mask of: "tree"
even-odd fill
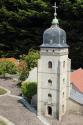
[[[27,64],[25,60],[20,60],[17,68],[18,68],[19,78],[22,82],[23,81],[27,78],[28,74],[28,68]]]
[[[0,56],[4,56],[9,57],[11,56],[20,57],[18,56],[24,53],[27,53],[28,50],[32,48],[35,49],[39,49],[39,47],[42,43],[42,37],[43,33],[46,28],[50,27],[52,19],[53,19],[53,13],[54,11],[52,7],[54,4],[55,0],[0,0],[0,47],[1,53],[0,51]],[[56,0],[58,7],[57,11],[60,24],[59,24],[67,33],[67,41],[70,46],[70,55],[69,55],[72,60],[72,64],[73,68],[83,67],[83,63],[82,62],[83,58],[83,54],[82,50],[83,46],[82,42],[83,40],[83,27],[82,29],[83,21],[83,0]]]
[[[83,67],[83,62],[82,64],[83,56],[82,48],[83,44],[82,43],[83,39],[82,35],[83,31],[82,24],[83,26],[83,17],[82,19],[83,13],[83,4],[82,0],[63,0],[60,2],[59,9],[60,7],[59,11],[60,19],[61,17],[60,23],[63,28],[64,28],[67,33],[67,41],[70,47],[69,50],[70,54],[69,55],[72,60],[72,68],[76,68]]]
[[[24,57],[24,59],[27,63],[29,70],[30,70],[35,67],[37,67],[39,57],[40,57],[39,51],[35,50],[30,50],[28,53],[28,55],[24,55],[23,59]]]
[[[0,75],[3,75],[4,79],[5,77],[6,72],[7,73],[12,74],[16,74],[17,73],[17,69],[15,64],[14,63],[9,61],[10,62],[6,61],[3,61],[5,62],[0,62]]]
[[[33,82],[27,82],[29,83],[25,82],[22,86],[22,93],[25,94],[23,95],[27,97],[30,102],[32,97],[33,96],[37,93],[37,83]]]
[[[47,3],[42,0],[33,0],[29,1],[25,0],[2,0],[0,3],[0,46],[2,49],[3,50],[7,52],[8,50],[9,52],[13,51],[13,53],[11,54],[9,54],[9,56],[13,55],[14,56],[19,55],[24,52],[25,52],[30,49],[33,45],[33,48],[38,47],[36,46],[40,44],[39,41],[39,40],[42,35],[38,35],[42,33],[42,29],[41,31],[40,28],[41,27],[42,27],[48,14],[47,12],[48,8],[46,7],[48,7]],[[37,35],[38,37],[38,38],[36,37]],[[40,19],[41,17],[41,21]],[[41,24],[41,26],[39,25]],[[8,57],[8,54],[7,55]]]

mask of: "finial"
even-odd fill
[[[53,7],[55,9],[54,16],[54,20],[53,18],[52,24],[54,25],[59,23],[57,17],[56,18],[57,14],[56,10],[58,7],[56,5],[56,1]]]
[[[56,18],[57,15],[56,10],[58,7],[56,5],[56,1],[55,4],[53,7],[55,10],[54,17]]]

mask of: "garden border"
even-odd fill
[[[7,124],[8,125],[16,125],[10,121],[6,118],[2,116],[0,116],[0,120],[1,120]]]
[[[4,89],[6,92],[5,94],[0,95],[0,97],[3,96],[10,95],[11,91],[7,89],[4,87],[0,86],[0,88]]]

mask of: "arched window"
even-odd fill
[[[48,106],[48,115],[52,115],[52,107]]]
[[[48,103],[51,103],[52,101],[52,96],[49,92],[48,97]]]
[[[65,61],[63,61],[63,68],[65,68]]]
[[[49,79],[48,82],[49,86],[52,86],[52,80]]]
[[[63,83],[65,83],[65,78],[63,78]]]
[[[52,68],[52,62],[50,60],[48,63],[48,68]]]
[[[64,91],[63,93],[63,99],[64,97]]]
[[[48,97],[52,97],[52,96],[49,92]]]
[[[64,103],[62,106],[62,113],[64,113]]]

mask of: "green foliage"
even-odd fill
[[[3,75],[5,78],[5,73],[14,74],[18,73],[17,72],[17,69],[14,63],[10,62],[11,61],[7,62],[9,61],[3,61],[5,62],[0,62],[0,75]]]
[[[7,73],[12,74],[16,74],[17,72],[17,70],[15,64],[11,62],[5,62],[5,66],[7,71]]]
[[[18,57],[24,53],[28,53],[27,52],[30,48],[36,49],[40,47],[38,46],[42,44],[42,39],[43,31],[51,25],[51,22],[53,18],[53,14],[54,10],[52,9],[53,3],[54,5],[55,0],[0,0],[0,50],[4,51],[3,52],[3,54],[1,51],[0,57],[5,56],[5,57],[9,57],[13,56]],[[60,25],[67,33],[67,39],[68,43],[70,46],[70,55],[69,55],[72,60],[73,64],[73,69],[76,65],[76,67],[83,67],[83,55],[82,51],[83,45],[82,43],[83,39],[83,27],[82,29],[83,21],[83,0],[56,0],[56,1],[58,5],[59,9],[57,9],[58,17],[60,21]],[[76,54],[77,52],[77,56]]]
[[[23,82],[22,89],[22,93],[27,97],[30,99],[33,98],[31,97],[37,93],[37,83],[33,82],[25,82],[24,84]]]
[[[27,71],[23,71],[19,73],[19,79],[22,81],[24,81],[27,77],[28,76],[27,73],[28,75]]]
[[[59,9],[60,13],[62,10],[62,14],[59,14],[64,17],[62,18],[66,18],[64,19],[69,20],[74,21],[75,19],[80,20],[78,19],[82,19],[83,11],[82,12],[83,6],[83,2],[81,0],[79,1],[66,0],[62,0],[60,3],[59,8],[60,6],[60,11]]]
[[[25,60],[20,60],[19,63],[18,68],[19,78],[22,82],[23,81],[27,78],[28,74],[28,68],[27,64]]]
[[[26,61],[28,65],[29,70],[30,70],[35,67],[37,67],[38,60],[40,56],[39,51],[35,50],[30,50],[28,54],[29,55],[24,55],[24,57],[23,57]]]
[[[42,30],[40,30],[40,24],[42,21],[42,27],[45,22],[43,18],[43,15],[45,19],[48,14],[47,12],[48,8],[48,4],[42,0],[29,0],[31,1],[23,0],[1,0],[0,3],[0,48],[5,51],[7,52],[7,51],[11,52],[14,56],[17,56],[24,53],[25,51],[26,53],[28,49],[32,47],[33,48],[40,44],[39,42],[39,38],[43,36],[42,35],[38,35],[42,33]],[[10,54],[5,55],[8,56],[6,55],[11,56]],[[38,38],[36,37],[37,35],[38,37]],[[41,17],[41,21],[40,19]]]

